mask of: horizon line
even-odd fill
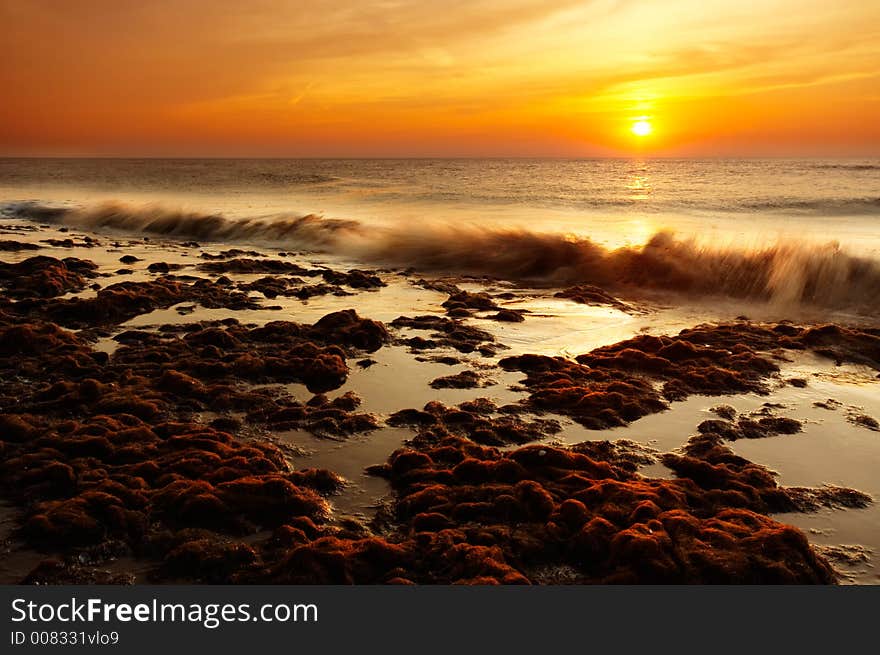
[[[198,155],[0,155],[0,160],[213,160],[220,161],[243,160],[286,161],[296,160],[333,161],[348,161],[367,160],[378,161],[461,160],[546,160],[550,161],[573,160],[583,161],[600,160],[783,160],[830,159],[880,159],[880,152],[869,155],[717,155],[604,155],[580,156],[542,155],[491,155],[483,156],[465,155],[459,156],[453,155],[353,156],[267,156],[247,155],[243,156],[225,155],[202,156]]]

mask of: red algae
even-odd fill
[[[614,308],[627,313],[631,313],[635,311],[633,307],[621,301],[607,292],[603,289],[594,285],[583,284],[567,288],[554,294],[554,297],[559,298],[569,299],[576,303],[588,305],[610,306]]]
[[[734,583],[832,582],[832,569],[812,551],[802,534],[763,515],[748,506],[729,507],[721,497],[689,480],[650,480],[601,457],[598,451],[587,446],[592,455],[546,446],[530,446],[506,453],[454,436],[435,441],[416,438],[411,447],[392,454],[386,471],[398,495],[394,511],[403,528],[397,544],[407,550],[410,570],[404,578],[417,582],[488,583],[529,582],[531,572],[564,565],[576,571],[578,582]]]
[[[558,421],[550,419],[538,419],[531,421],[509,416],[493,417],[494,412],[502,410],[486,399],[461,403],[458,407],[448,407],[436,401],[426,404],[422,410],[408,409],[394,413],[388,419],[388,424],[394,426],[408,426],[418,428],[419,432],[416,438],[427,441],[434,441],[450,435],[466,435],[475,442],[492,445],[521,444],[536,440],[559,432],[561,427]]]
[[[332,473],[314,470],[290,472],[280,451],[266,443],[243,443],[232,436],[200,424],[160,423],[149,426],[132,415],[97,416],[82,422],[55,422],[5,414],[2,423],[16,427],[18,441],[6,441],[2,469],[4,495],[31,503],[20,533],[28,542],[40,547],[59,549],[97,544],[113,539],[124,541],[135,552],[148,548],[152,533],[164,529],[202,526],[239,535],[280,524],[292,515],[324,520],[328,506],[320,495],[336,491],[341,483]]]
[[[496,343],[494,336],[487,331],[467,325],[456,319],[428,315],[413,317],[399,317],[393,320],[390,325],[395,328],[432,331],[430,340],[419,337],[398,340],[398,342],[409,346],[414,351],[444,347],[450,347],[462,353],[478,352],[485,356],[494,356],[498,350],[507,347]]]
[[[20,324],[17,316],[0,313],[0,398],[5,411],[0,414],[0,490],[26,508],[19,534],[32,547],[61,553],[119,542],[125,553],[161,558],[170,533],[202,527],[214,534],[240,535],[278,526],[298,517],[324,523],[330,510],[324,496],[340,490],[343,481],[331,472],[318,470],[291,471],[281,451],[266,442],[250,442],[213,427],[176,418],[202,409],[249,409],[248,420],[273,424],[280,413],[304,406],[303,421],[284,420],[315,431],[352,433],[376,428],[374,417],[352,413],[360,401],[350,393],[332,401],[318,395],[304,405],[283,394],[248,391],[242,381],[302,381],[316,390],[335,388],[346,379],[347,356],[378,349],[389,338],[383,325],[346,310],[326,317],[312,326],[278,322],[248,330],[233,320],[207,326],[188,326],[184,335],[130,331],[117,336],[122,345],[113,356],[93,351],[86,340],[51,323],[36,321]],[[31,581],[87,579],[89,574],[62,563],[27,577]]]
[[[827,326],[803,328],[784,323],[769,325],[737,323],[701,326],[683,331],[674,337],[642,335],[577,356],[576,363],[561,357],[526,355],[502,359],[498,364],[505,369],[527,373],[525,383],[531,394],[526,404],[536,410],[553,411],[570,416],[586,427],[597,429],[623,425],[640,417],[666,409],[668,401],[682,400],[691,395],[719,395],[748,392],[764,394],[768,391],[767,380],[780,371],[772,353],[782,350],[809,350],[837,361],[865,364],[880,369],[880,338],[873,331]]]
[[[548,571],[565,571],[566,581],[590,583],[831,583],[835,573],[798,530],[769,518],[771,512],[866,506],[872,499],[850,488],[782,488],[769,470],[734,454],[726,440],[797,433],[801,423],[769,413],[745,417],[721,410],[718,419],[703,422],[681,453],[658,454],[633,442],[592,441],[565,448],[544,444],[521,446],[560,432],[560,422],[539,415],[555,411],[594,429],[624,425],[692,394],[761,393],[778,370],[774,350],[809,350],[834,359],[879,366],[878,333],[831,326],[804,328],[787,324],[698,326],[673,337],[641,336],[570,359],[525,355],[500,360],[503,369],[523,371],[529,396],[525,403],[500,407],[484,397],[451,407],[435,402],[391,414],[386,424],[413,428],[414,437],[369,473],[386,477],[394,493],[369,526],[333,516],[331,500],[346,481],[325,469],[294,470],[281,450],[265,440],[248,438],[249,430],[306,430],[319,436],[342,437],[381,428],[378,417],[358,412],[360,400],[353,392],[327,398],[349,378],[348,359],[378,350],[393,339],[384,325],[349,310],[330,313],[311,325],[277,320],[255,328],[230,319],[160,327],[156,333],[130,329],[114,336],[120,347],[111,355],[92,349],[90,335],[138,315],[184,302],[233,310],[260,307],[247,293],[260,290],[265,297],[381,288],[385,283],[374,271],[314,269],[240,250],[203,257],[202,271],[269,274],[250,283],[168,276],[110,285],[89,298],[57,298],[84,289],[96,266],[84,260],[37,257],[0,267],[0,493],[22,509],[18,536],[32,547],[55,555],[21,578],[26,583],[125,583],[133,580],[100,567],[122,555],[146,562],[154,582],[341,584],[526,584],[553,581]],[[523,312],[501,309],[490,294],[466,292],[444,282],[446,316],[399,317],[392,328],[430,331],[429,337],[398,338],[413,350],[444,347],[491,356],[501,347],[491,334],[456,319],[496,310],[493,320],[521,321]],[[465,388],[489,383],[481,374],[468,370],[433,380],[432,387]],[[676,473],[677,479],[651,479],[638,474],[639,467],[659,460]],[[579,302],[617,302],[587,287],[568,295]],[[299,400],[280,385],[302,383],[314,396]],[[148,269],[163,274],[175,266],[158,262]],[[292,276],[323,279],[318,285],[304,285]],[[220,415],[205,425],[197,415],[207,411]]]
[[[12,298],[50,298],[63,295],[69,292],[85,289],[87,278],[95,277],[97,266],[90,262],[75,258],[58,259],[46,256],[36,256],[14,264],[0,262],[0,283],[6,295]]]
[[[428,384],[435,389],[447,388],[460,389],[476,388],[490,386],[497,384],[494,380],[487,378],[472,370],[466,370],[457,374],[436,378]]]
[[[0,240],[0,252],[14,252],[39,250],[40,246],[36,244],[11,240]]]

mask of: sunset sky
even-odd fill
[[[245,156],[402,156],[807,155],[880,156],[880,3],[876,0],[674,0],[652,1],[602,0],[389,0],[371,3],[348,0],[166,0],[138,3],[115,0],[0,0],[4,39],[0,68],[0,155]],[[635,135],[632,126],[640,121],[650,124],[651,134]]]

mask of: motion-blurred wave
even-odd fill
[[[161,206],[131,206],[115,203],[84,209],[51,207],[30,202],[7,206],[5,214],[37,221],[180,238],[259,244],[326,251],[376,264],[463,275],[488,275],[508,279],[559,285],[590,283],[612,290],[657,290],[704,296],[723,296],[789,305],[807,305],[832,309],[856,309],[874,314],[880,307],[880,262],[871,258],[854,256],[832,243],[819,245],[793,241],[752,248],[706,245],[665,232],[656,233],[643,245],[609,249],[587,238],[515,229],[464,227],[435,222],[374,228],[356,221],[323,218],[317,215],[296,216],[282,215],[241,219],[169,209]]]

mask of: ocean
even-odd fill
[[[0,159],[0,202],[28,201],[79,204],[109,201],[166,203],[173,207],[239,218],[287,213],[312,214],[377,223],[441,221],[571,233],[611,245],[640,244],[661,229],[683,234],[743,239],[783,236],[837,241],[854,248],[876,251],[880,242],[880,160],[816,159],[457,159],[397,160],[49,159]]]
[[[554,285],[586,282],[644,292],[671,292],[773,301],[785,307],[802,304],[874,314],[880,302],[880,160],[806,159],[645,159],[541,160],[520,159],[400,160],[0,159],[0,205],[5,215],[141,234],[323,251],[356,262],[459,274],[487,275]]]

